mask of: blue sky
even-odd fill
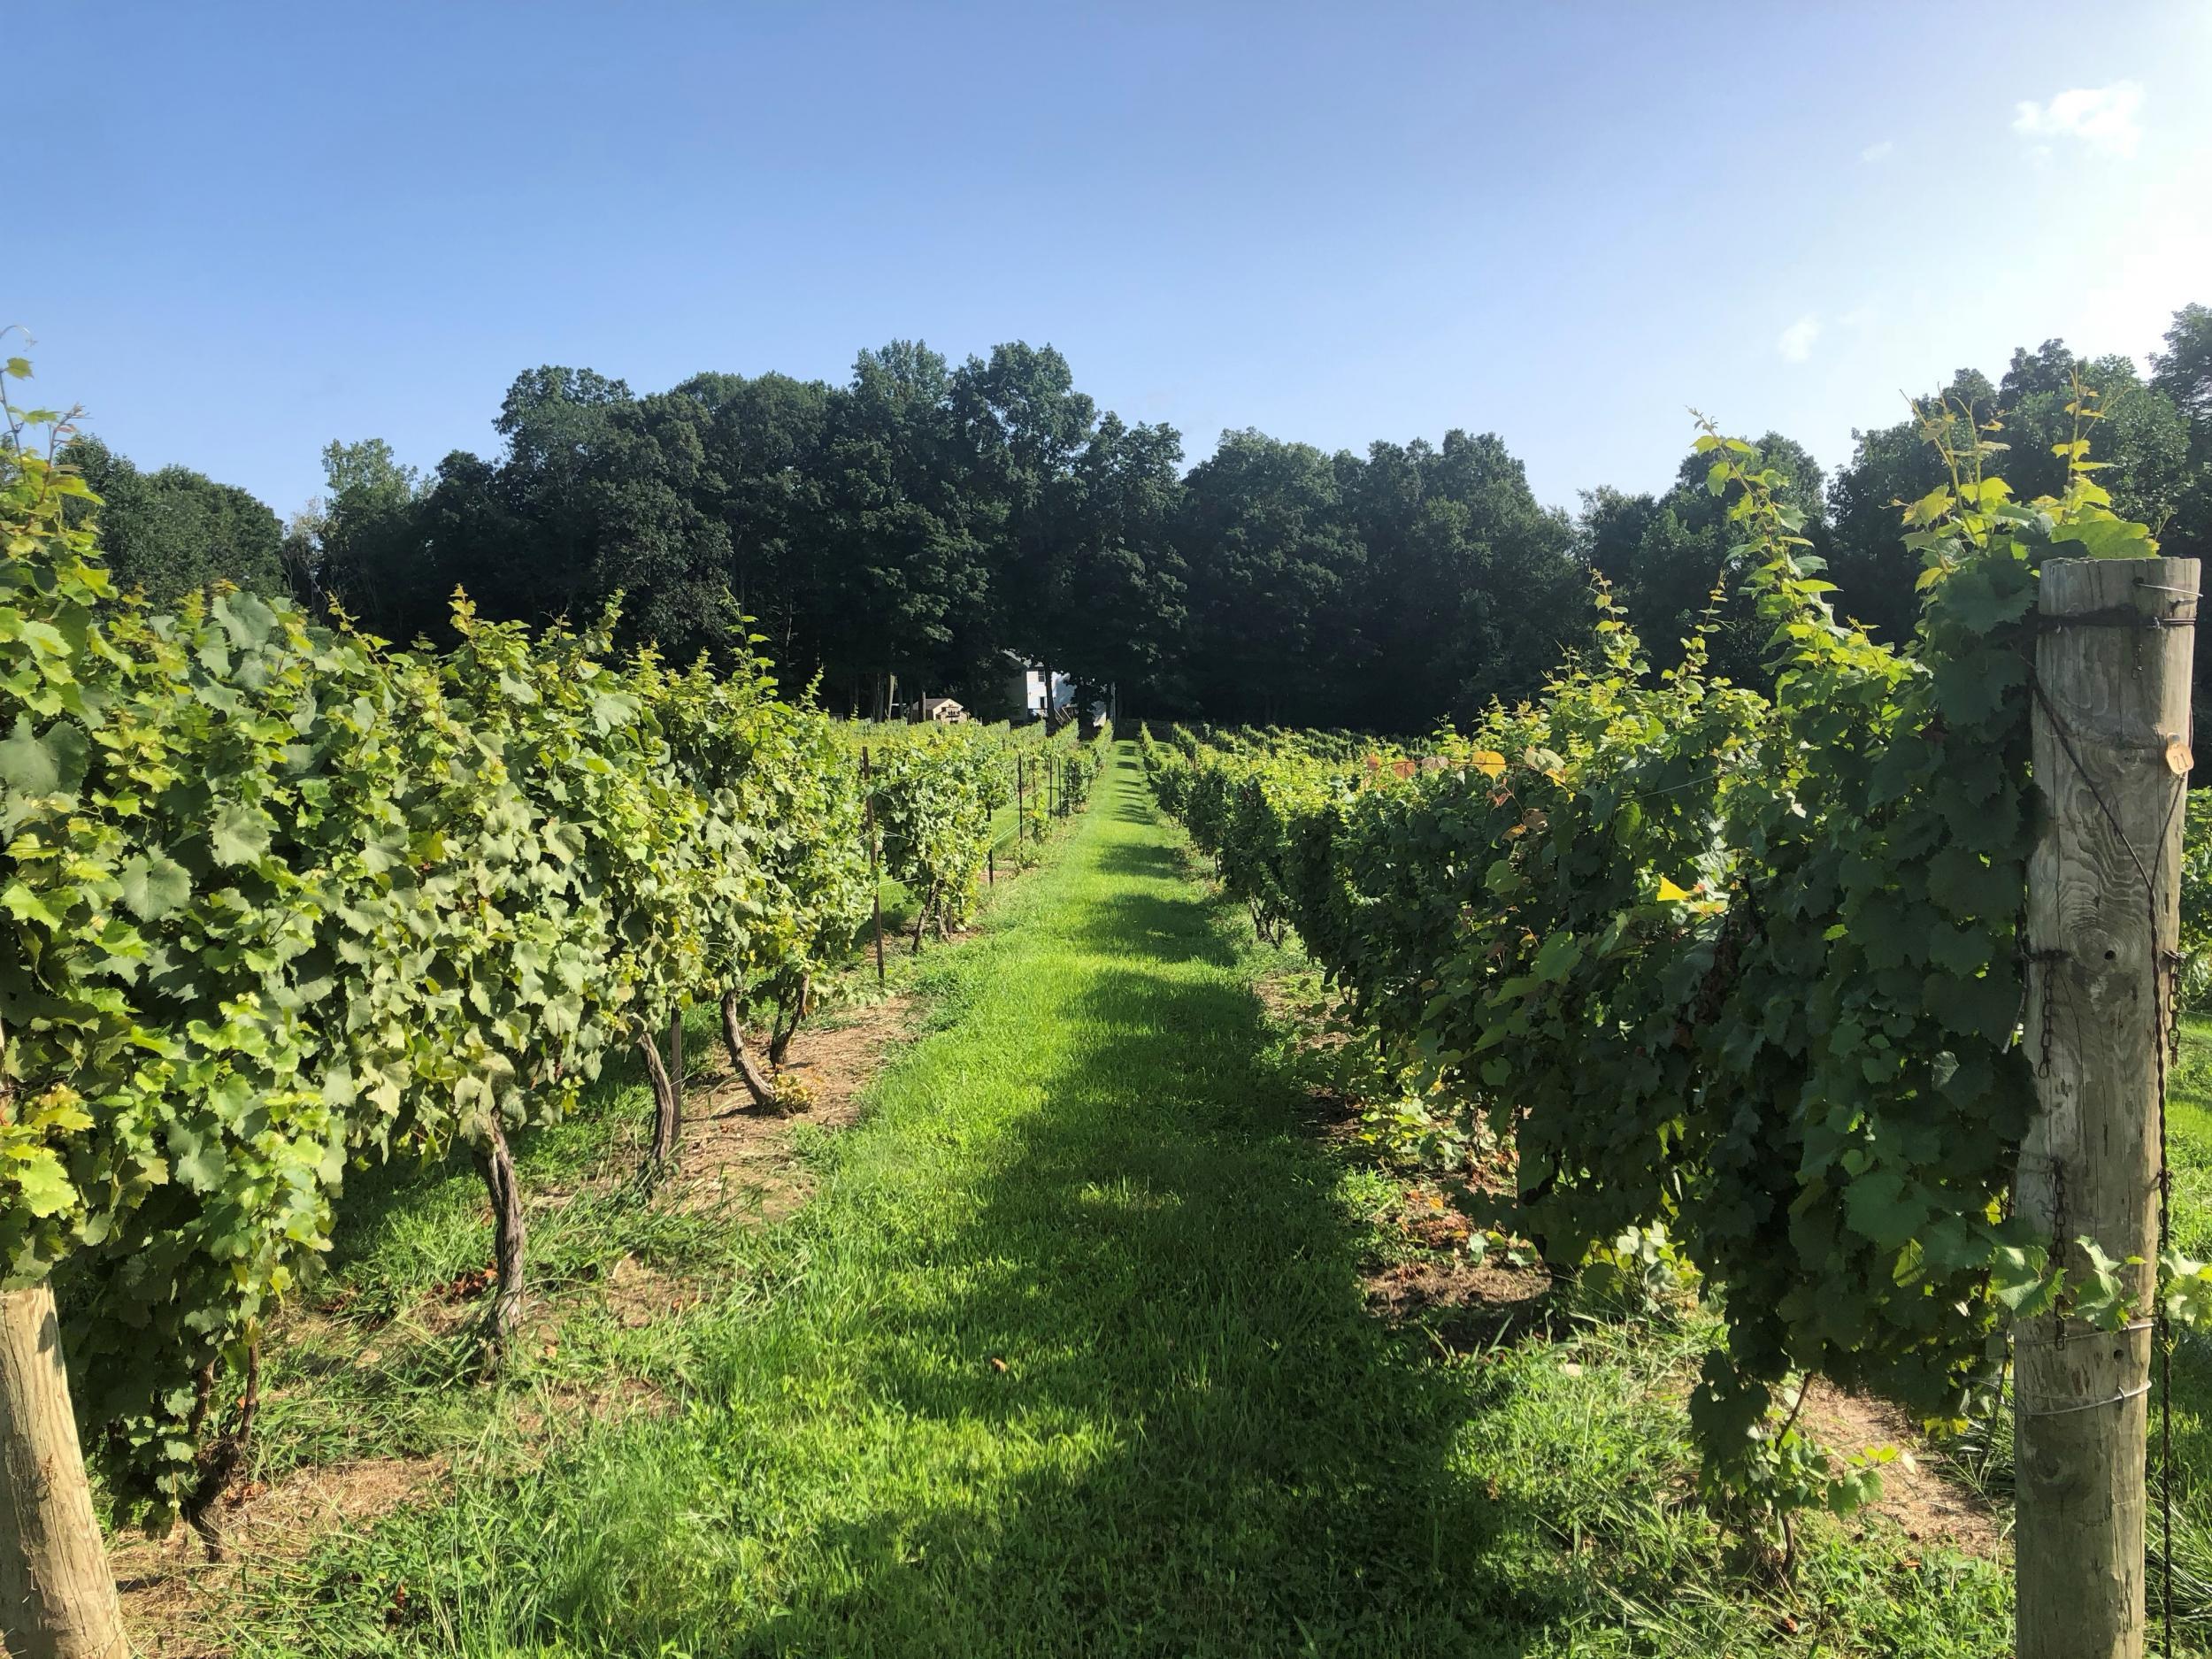
[[[1548,502],[1592,485],[1661,486],[1688,444],[1692,404],[1738,431],[1786,430],[1833,468],[1855,428],[1899,419],[1901,396],[2055,334],[2086,353],[2153,350],[2173,308],[2212,296],[2212,5],[1569,6],[489,4],[45,6],[12,29],[9,112],[19,156],[0,318],[31,327],[42,396],[85,404],[90,426],[145,465],[183,461],[290,511],[318,490],[325,442],[379,435],[426,470],[454,447],[495,451],[490,421],[512,376],[542,362],[590,366],[654,390],[702,368],[843,378],[860,347],[917,336],[956,359],[1014,337],[1057,345],[1102,404],[1179,426],[1194,461],[1230,426],[1337,448],[1466,428],[1500,431]]]

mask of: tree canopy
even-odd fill
[[[843,383],[708,372],[648,394],[587,368],[545,365],[517,375],[494,419],[496,454],[453,453],[421,475],[374,437],[325,449],[326,493],[280,534],[273,514],[243,492],[176,466],[145,474],[90,437],[72,451],[96,489],[119,573],[163,599],[217,580],[338,603],[387,638],[443,640],[457,588],[492,619],[582,618],[621,593],[625,627],[679,661],[742,649],[741,617],[787,684],[818,680],[830,707],[865,710],[924,693],[953,695],[984,714],[1007,712],[1017,668],[1043,665],[1118,694],[1129,712],[1415,733],[1532,693],[1588,635],[1587,583],[1602,576],[1662,666],[1709,608],[1719,607],[1713,671],[1758,681],[1767,643],[1729,568],[1732,534],[1696,457],[1660,492],[1592,488],[1573,516],[1538,502],[1502,437],[1463,430],[1333,453],[1251,429],[1233,430],[1187,472],[1181,434],[1102,410],[1057,349],[1014,341],[956,364],[914,340],[861,351]],[[2000,428],[2005,476],[2022,496],[2055,486],[2077,380],[2099,393],[2088,436],[2118,511],[2154,525],[2170,553],[2212,551],[2212,309],[2179,311],[2147,375],[2128,357],[2081,358],[2058,339],[2016,351],[1999,376],[1963,368],[1921,405]],[[1786,434],[1760,439],[1838,588],[1838,607],[1892,640],[1913,626],[1917,558],[1902,545],[1898,508],[1943,482],[1940,463],[1910,415],[1861,432],[1832,474]]]
[[[147,473],[94,435],[75,436],[65,445],[65,455],[102,501],[96,511],[106,561],[121,588],[141,588],[158,604],[219,580],[267,593],[282,588],[281,529],[273,511],[242,488],[216,482],[202,473],[174,465]]]

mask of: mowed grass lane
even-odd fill
[[[933,1026],[887,1073],[864,1122],[815,1146],[821,1187],[799,1215],[752,1236],[724,1294],[684,1317],[680,1396],[664,1415],[584,1428],[534,1470],[461,1468],[438,1503],[402,1512],[271,1581],[237,1644],[246,1654],[1048,1655],[1993,1653],[2003,1644],[2003,1578],[1990,1566],[1816,1527],[1794,1591],[1724,1576],[1720,1545],[1684,1494],[1679,1340],[1592,1323],[1586,1335],[1466,1356],[1367,1313],[1360,1278],[1394,1194],[1385,1177],[1348,1171],[1303,1125],[1251,983],[1269,964],[1191,880],[1125,748],[1056,861],[1001,898],[983,934],[924,967]]]

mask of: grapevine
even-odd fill
[[[1707,432],[1700,442],[1740,536],[1734,557],[1770,636],[1771,698],[1709,675],[1702,634],[1676,668],[1654,675],[1617,606],[1600,590],[1595,650],[1562,671],[1534,704],[1494,710],[1472,732],[1440,733],[1424,757],[1348,755],[1332,741],[1192,735],[1141,746],[1157,793],[1264,928],[1292,927],[1399,1063],[1479,1115],[1517,1154],[1517,1187],[1503,1208],[1469,1207],[1536,1236],[1563,1268],[1655,1225],[1722,1294],[1724,1343],[1708,1356],[1690,1404],[1712,1502],[1743,1521],[1774,1523],[1807,1502],[1850,1508],[1878,1484],[1867,1468],[1834,1466],[1780,1409],[1811,1374],[1886,1393],[1932,1424],[1961,1424],[1976,1391],[1992,1385],[2004,1322],[2064,1297],[2088,1315],[2104,1288],[2008,1216],[2008,1194],[2033,1095],[2016,1032],[2024,994],[2019,934],[2030,838],[2028,619],[2041,559],[2151,552],[2147,532],[2116,517],[2072,445],[2066,494],[2023,504],[1983,468],[1992,441],[1955,444],[1946,411],[1928,413],[1953,480],[1904,511],[1924,565],[1916,635],[1893,648],[1833,614],[1798,515],[1753,446]]]
[[[524,1211],[507,1137],[567,1112],[613,1048],[638,1050],[656,1087],[651,1171],[679,1155],[682,1081],[656,1045],[685,1005],[718,1002],[734,1059],[769,1105],[790,1095],[749,1064],[742,1025],[757,1005],[775,1010],[774,1059],[805,1011],[814,975],[849,955],[866,902],[860,780],[849,744],[809,702],[786,702],[745,640],[729,672],[617,657],[611,611],[581,629],[490,623],[457,596],[450,652],[397,651],[350,626],[218,586],[164,614],[115,589],[98,556],[97,502],[54,453],[68,419],[4,402],[9,430],[0,457],[0,1233],[14,1287],[53,1276],[65,1304],[84,1440],[121,1505],[157,1517],[204,1505],[234,1467],[254,1391],[225,1426],[211,1407],[224,1367],[250,1367],[270,1312],[329,1242],[333,1208],[348,1167],[395,1155],[468,1150],[492,1194],[498,1273],[485,1329],[493,1347],[513,1328],[524,1294]],[[898,750],[902,844],[941,928],[965,915],[1005,757],[1002,740],[916,740]]]

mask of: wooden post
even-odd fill
[[[130,1659],[117,1595],[86,1479],[50,1286],[44,1282],[0,1294],[0,1630],[14,1659]]]
[[[1018,752],[1016,757],[1017,822],[1017,846],[1026,836],[1025,787],[1025,772],[1023,757]]]
[[[2119,1333],[2050,1313],[2016,1331],[2016,1649],[2018,1659],[2140,1659],[2145,1640],[2146,1451],[2158,1222],[2164,1065],[2171,1009],[2188,741],[2197,563],[2194,559],[2047,560],[2042,566],[2032,741],[2034,773],[2047,810],[2030,865],[2027,918],[2031,962],[2025,1049],[2036,1072],[2037,1102],[2019,1160],[2015,1206],[2071,1269],[2085,1265],[2076,1240],[2089,1238],[2114,1260],[2140,1259],[2121,1271],[2137,1318]]]
[[[886,972],[881,918],[878,841],[874,811],[869,747],[864,745],[862,758],[862,778],[864,785],[864,809],[870,861],[873,944],[879,988],[886,983]]]

